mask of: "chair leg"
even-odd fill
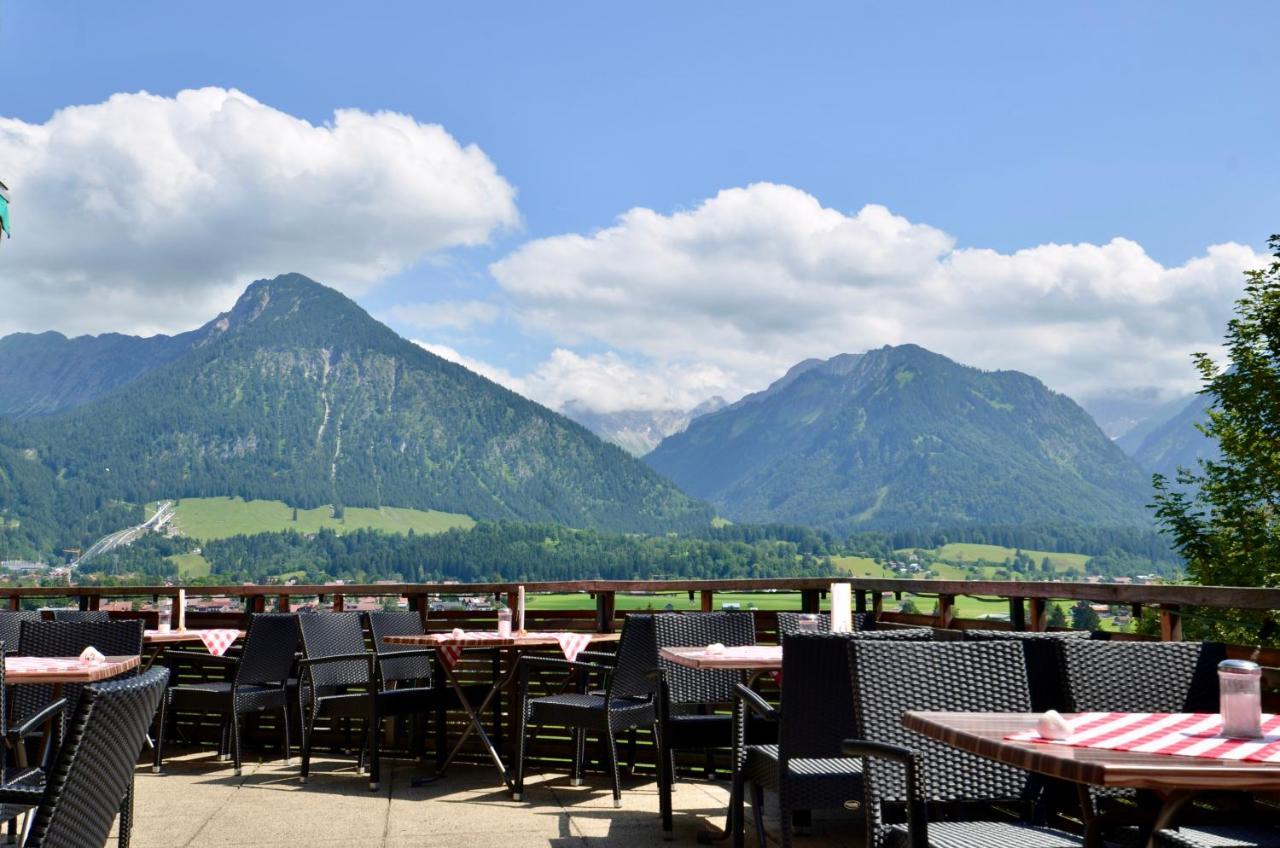
[[[637,742],[638,728],[634,727],[630,729],[628,742],[627,757],[627,768],[628,772],[631,776],[635,775],[637,752]]]
[[[231,731],[229,718],[224,716],[221,725],[221,737],[217,760],[221,762],[226,762],[231,758],[230,747],[230,735]]]
[[[614,804],[614,808],[620,808],[622,804],[617,749],[614,733],[611,727],[606,725],[605,735],[606,739],[606,750],[607,766],[611,779]]]
[[[158,730],[155,743],[153,764],[152,769],[153,773],[160,773],[162,765],[162,748],[166,732],[167,704],[168,700],[167,693],[160,698],[158,722]]]
[[[732,779],[732,788],[730,802],[731,806],[729,819],[732,826],[732,848],[744,848],[745,838],[745,775],[739,770],[735,770]],[[752,807],[755,812],[754,793]],[[753,793],[755,788],[753,783]]]
[[[657,775],[660,805],[660,813],[664,840],[669,841],[673,840],[673,814],[672,755],[670,750],[663,740],[659,724],[655,723],[654,728],[655,743],[658,750]]]
[[[283,762],[285,766],[291,766],[291,750],[290,727],[289,714],[290,710],[288,697],[286,698],[281,710],[282,718],[283,750]]]
[[[367,723],[368,745],[370,758],[369,781],[369,791],[377,791],[380,787],[380,734],[381,724],[380,717],[376,711],[369,717]]]
[[[807,836],[811,834],[812,818],[812,814],[810,810],[803,810],[797,809],[792,812],[792,820],[795,834],[802,836]]]
[[[516,767],[513,785],[512,796],[513,800],[522,801],[525,768],[527,729],[527,713],[522,699],[518,721]]]
[[[435,758],[437,771],[443,768],[447,754],[447,707],[442,704],[436,709],[435,746]]]
[[[780,826],[781,844],[782,848],[791,848],[793,840],[792,810],[786,806],[780,806]]]
[[[586,734],[584,728],[575,728],[572,733],[574,748],[571,782],[571,786],[581,786],[586,744]]]
[[[231,745],[235,776],[242,776],[242,751],[241,747],[242,717],[233,707],[231,718]]]
[[[117,848],[129,848],[134,806],[134,781],[132,776],[119,810],[119,823]]]
[[[311,755],[311,748],[315,722],[317,718],[317,712],[314,708],[309,711],[302,728],[301,751],[300,750],[301,762],[300,782],[305,785],[308,781]]]
[[[753,817],[755,824],[756,836],[758,848],[767,848],[767,841],[764,817],[764,791],[762,786],[752,783],[752,801]]]

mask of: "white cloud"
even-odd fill
[[[400,304],[387,309],[384,318],[417,328],[430,330],[445,329],[461,331],[480,325],[493,323],[500,314],[499,306],[485,301],[438,301],[427,303]]]
[[[679,363],[699,363],[739,389],[759,388],[799,360],[907,342],[918,343],[970,365],[1025,371],[1072,395],[1087,395],[1110,389],[1155,386],[1172,393],[1195,385],[1189,352],[1217,349],[1233,302],[1242,288],[1242,270],[1261,265],[1265,258],[1242,244],[1217,245],[1178,267],[1163,267],[1134,242],[1119,237],[1106,244],[1041,245],[1007,254],[985,249],[959,248],[948,234],[870,204],[853,215],[826,208],[808,193],[783,185],[758,184],[724,191],[691,210],[665,215],[644,208],[628,211],[611,227],[589,235],[571,234],[531,241],[491,267],[521,322],[566,344],[600,341],[632,357],[652,358],[659,374]]]
[[[496,229],[519,225],[514,190],[479,147],[459,144],[444,128],[391,112],[336,111],[331,122],[319,126],[269,107],[238,91],[207,87],[164,98],[143,93],[115,95],[103,103],[62,109],[41,125],[0,117],[0,172],[11,188],[14,235],[0,250],[1,333],[16,329],[153,332],[189,328],[226,307],[248,280],[296,270],[356,294],[436,251],[485,243]]]
[[[574,402],[594,412],[605,413],[634,410],[689,410],[710,396],[735,390],[730,377],[718,368],[707,365],[686,366],[656,363],[635,364],[612,352],[584,356],[563,348],[554,349],[548,358],[520,376],[464,354],[447,345],[417,340],[416,344],[443,358],[460,365],[558,412]]]

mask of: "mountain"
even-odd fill
[[[186,352],[93,401],[56,415],[0,420],[0,511],[21,516],[17,480],[27,502],[54,512],[54,523],[71,524],[76,503],[82,515],[119,501],[137,504],[160,498],[233,495],[283,501],[302,508],[326,504],[431,508],[483,518],[548,522],[613,530],[662,532],[707,526],[713,516],[709,506],[691,499],[639,461],[575,423],[403,339],[340,294],[297,274],[251,284],[230,312],[216,318]]]
[[[666,437],[683,431],[693,419],[723,408],[727,402],[718,395],[703,402],[691,410],[626,410],[609,413],[596,412],[577,401],[569,401],[559,410],[565,415],[583,425],[603,439],[619,446],[634,456],[643,456],[652,450]]]
[[[1149,484],[1141,470],[1114,445],[1078,405],[1031,377],[1017,372],[982,372],[910,344],[801,363],[765,390],[693,422],[685,432],[666,438],[645,460],[692,495],[709,499],[728,517],[739,521],[799,523],[844,532],[859,528],[947,527],[967,523],[1041,522],[1146,525]]]
[[[0,338],[0,416],[24,417],[56,413],[82,405],[106,394],[189,351],[201,336],[200,330],[178,336],[159,336],[144,338],[115,334],[69,338],[55,332],[35,334],[17,333]]]
[[[1188,401],[1185,396],[1169,400],[1165,394],[1153,387],[1098,392],[1078,398],[1078,402],[1090,415],[1107,436],[1120,443],[1126,439],[1131,439],[1133,433],[1176,413]]]
[[[1122,445],[1146,472],[1163,474],[1172,480],[1180,466],[1195,470],[1200,459],[1217,457],[1216,443],[1199,431],[1195,425],[1205,422],[1210,396],[1197,394],[1183,402],[1173,414],[1140,426],[1134,437],[1126,436]]]

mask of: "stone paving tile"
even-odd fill
[[[408,762],[384,761],[382,788],[369,792],[366,775],[357,775],[350,759],[316,758],[308,785],[299,784],[297,759],[290,766],[276,760],[246,763],[242,777],[234,777],[231,766],[208,754],[179,754],[166,758],[165,774],[152,775],[148,766],[138,768],[133,845],[137,848],[201,848],[336,846],[391,848],[602,848],[662,844],[656,785],[648,775],[623,778],[623,806],[615,810],[607,779],[592,774],[583,787],[571,787],[566,774],[529,775],[522,802],[513,802],[491,767],[458,765],[439,783],[416,788],[409,785],[421,768]],[[722,826],[728,799],[727,783],[681,779],[674,793],[676,845],[696,846],[697,834],[709,825]],[[801,848],[860,848],[861,825],[849,815],[816,816],[812,837],[802,839]],[[774,845],[777,833],[776,815],[766,818]]]

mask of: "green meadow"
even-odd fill
[[[174,521],[182,534],[202,541],[292,529],[308,535],[325,527],[337,531],[368,529],[397,533],[436,533],[455,528],[469,529],[475,522],[469,516],[444,512],[391,507],[375,508],[346,507],[342,520],[333,518],[331,507],[325,506],[313,509],[298,509],[294,521],[294,509],[283,502],[220,497],[216,498],[187,498],[178,502]],[[148,515],[154,510],[154,505],[148,505]]]

